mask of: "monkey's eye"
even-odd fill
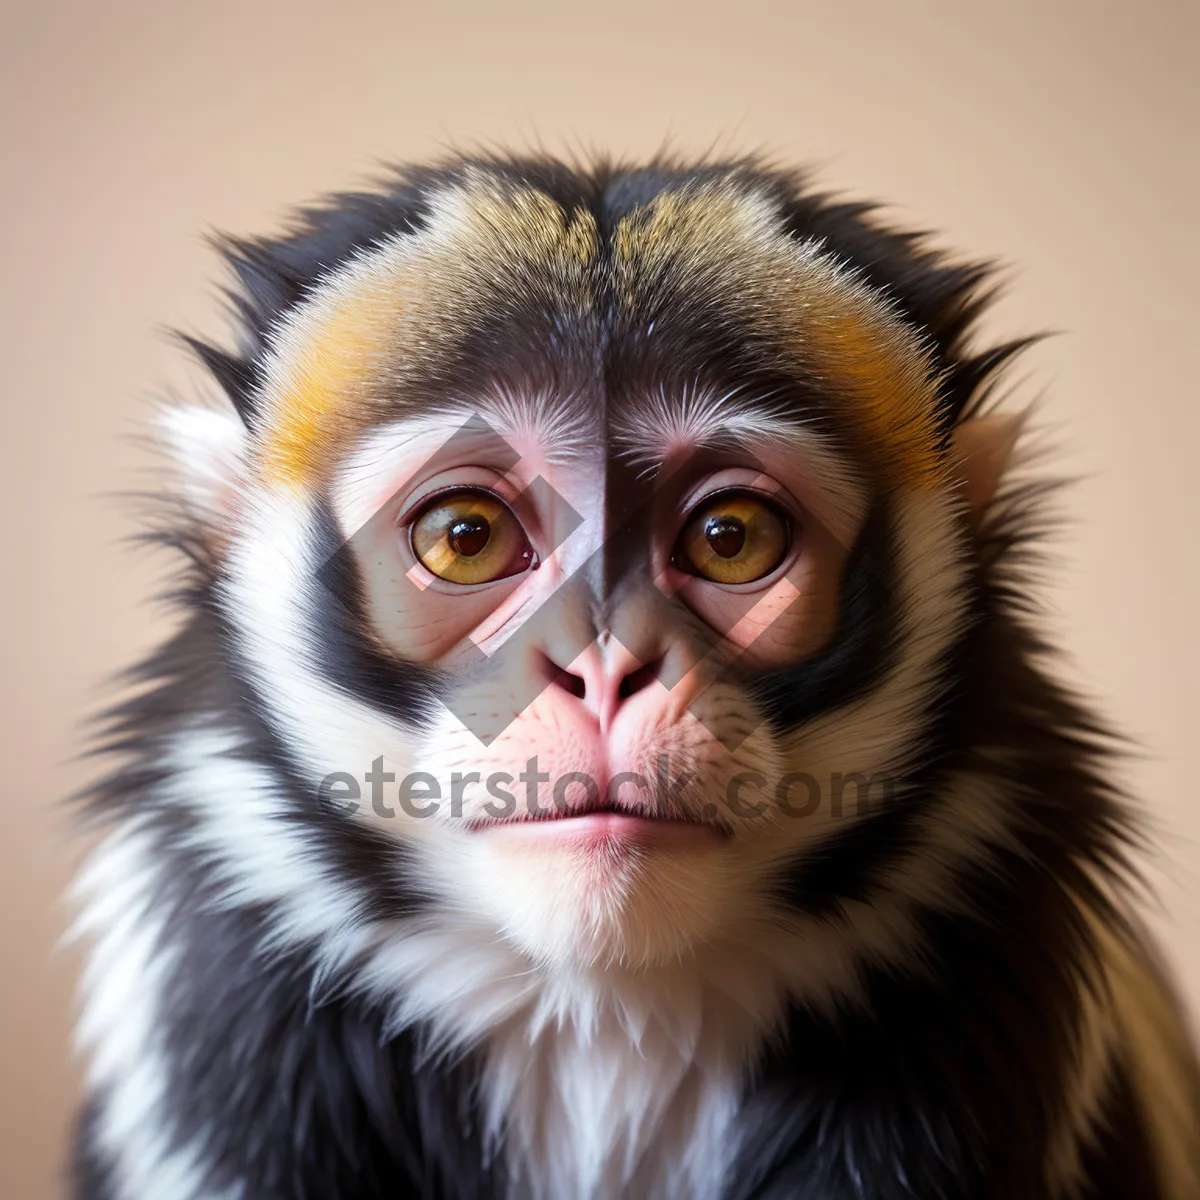
[[[432,574],[455,584],[468,585],[487,583],[516,575],[536,564],[536,556],[517,517],[497,496],[483,490],[465,489],[438,494],[420,511],[411,524],[410,539],[414,555]]]
[[[790,521],[780,510],[766,500],[747,492],[727,491],[709,497],[691,514],[679,537],[672,558],[674,565],[680,570],[720,584],[745,584],[766,576],[782,562],[788,551],[791,539]]]

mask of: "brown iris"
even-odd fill
[[[486,583],[518,574],[534,564],[534,553],[520,523],[511,509],[492,493],[473,488],[436,496],[418,515],[412,523],[410,537],[414,555],[432,574],[450,582],[465,585]]]
[[[690,516],[676,544],[673,561],[679,569],[714,582],[726,584],[748,583],[766,576],[782,562],[789,548],[791,537],[789,521],[775,505],[751,493],[731,491],[709,497]]]

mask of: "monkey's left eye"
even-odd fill
[[[474,488],[436,495],[418,514],[411,524],[410,540],[414,556],[436,577],[461,585],[482,584],[513,576],[536,564],[536,555],[519,521],[511,509],[492,493]]]
[[[741,584],[755,581],[769,574],[784,560],[791,542],[790,521],[776,506],[751,493],[732,491],[719,493],[706,499],[690,516],[677,541],[672,560],[677,569],[720,584]]]

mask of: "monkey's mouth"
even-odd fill
[[[574,844],[592,848],[682,848],[720,845],[730,837],[730,832],[712,821],[676,815],[662,816],[642,810],[603,805],[594,807],[558,808],[536,813],[522,813],[494,819],[483,818],[471,822],[468,827],[473,832],[486,832],[493,836],[535,846]]]

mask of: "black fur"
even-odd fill
[[[178,944],[188,968],[177,973],[167,997],[165,1039],[170,1048],[169,1119],[181,1133],[202,1129],[205,1159],[211,1166],[211,1186],[244,1185],[247,1195],[274,1200],[332,1200],[335,1196],[383,1200],[406,1195],[482,1200],[492,1194],[493,1173],[485,1169],[473,1110],[471,1065],[422,1061],[414,1031],[388,1034],[383,1014],[351,996],[314,997],[311,993],[312,962],[299,953],[263,960],[260,947],[269,925],[253,912],[215,913],[205,911],[203,879],[176,876],[171,899],[181,907]]]
[[[777,729],[790,730],[820,713],[837,708],[869,692],[892,664],[895,648],[895,631],[904,617],[895,590],[894,532],[886,505],[877,499],[848,555],[840,587],[837,627],[828,647],[798,665],[766,673],[747,681],[748,690]]]
[[[330,682],[352,694],[357,694],[381,711],[416,727],[431,716],[442,685],[436,673],[422,666],[385,653],[368,634],[369,624],[364,605],[359,564],[353,549],[354,536],[343,542],[327,500],[318,503],[313,532],[316,558],[323,564],[318,573],[319,587],[312,602],[310,617],[313,627],[322,630],[322,640],[318,651],[320,670]]]
[[[108,1165],[101,1150],[96,1142],[95,1131],[98,1098],[93,1097],[81,1113],[75,1129],[69,1183],[70,1195],[85,1200],[113,1200],[114,1194]]]

